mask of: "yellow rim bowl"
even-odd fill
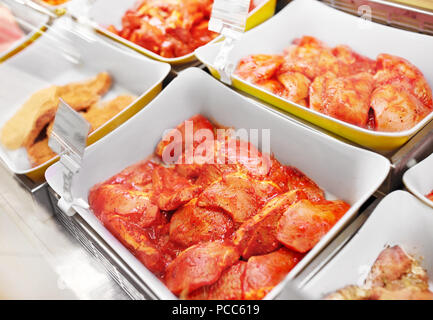
[[[139,46],[110,32],[103,28],[95,25],[95,30],[99,33],[134,50],[153,59],[163,62],[169,63],[173,65],[185,64],[193,61],[198,60],[193,53],[187,55],[182,57],[174,58],[165,58],[161,56]],[[247,19],[246,24],[246,31],[251,29],[265,21],[274,15],[276,7],[276,0],[267,0],[252,11],[252,12]],[[220,41],[217,37],[215,41]]]

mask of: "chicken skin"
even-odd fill
[[[119,36],[124,38],[165,58],[173,58],[183,56],[192,52],[197,48],[207,43],[215,38],[218,34],[208,30],[208,25],[211,13],[213,0],[186,0],[178,1],[156,0],[140,0],[130,9],[125,12],[122,17],[122,24],[120,30],[113,25],[108,26],[108,30]]]
[[[190,148],[194,148],[205,140],[205,136],[197,136],[196,133],[201,130],[209,131],[212,137],[213,135],[213,126],[206,118],[201,115],[196,115],[183,122],[174,129],[165,135],[156,148],[155,154],[162,158],[164,162],[173,163],[180,157],[181,153]],[[178,149],[180,154],[174,154]],[[192,139],[192,142],[187,140]],[[190,137],[187,138],[188,134]]]
[[[225,173],[240,171],[252,177],[263,179],[268,175],[271,166],[270,157],[261,153],[255,146],[248,142],[231,137],[226,137],[224,140],[204,141],[191,150],[185,151],[176,162],[176,170],[183,176],[190,178],[195,178],[200,177],[203,173],[205,167],[209,175],[218,177]],[[203,183],[213,181],[211,176],[206,179],[203,177]]]
[[[427,274],[412,257],[411,257],[399,246],[393,246],[381,252],[372,267],[366,281],[366,285],[369,287],[382,287],[391,290],[399,290],[409,286],[418,288],[421,290],[428,290],[429,287]]]
[[[327,72],[331,72],[337,75],[339,74],[339,66],[337,58],[333,55],[332,50],[316,38],[308,36],[304,36],[302,38],[294,40],[292,45],[287,48],[284,53],[285,55],[285,60],[279,72],[284,73],[289,71],[292,72],[297,72],[303,74],[311,80],[313,80],[317,77]]]
[[[133,186],[135,190],[136,189],[141,190],[151,188],[152,178],[152,173],[155,168],[159,166],[159,164],[151,159],[147,159],[135,164],[130,166],[123,170],[119,173],[106,181],[106,184],[124,184]]]
[[[409,130],[422,120],[430,111],[423,103],[407,90],[405,86],[395,83],[383,85],[375,89],[371,97],[371,107],[374,111],[375,117],[376,130],[387,132],[396,132]]]
[[[283,57],[279,55],[251,55],[241,60],[235,74],[244,79],[255,84],[272,93],[286,98],[294,102],[300,101],[308,97],[308,89],[311,81],[303,74],[299,72],[289,71],[277,74],[277,72],[284,61]]]
[[[265,178],[269,173],[271,165],[270,155],[262,154],[252,143],[239,139],[229,138],[221,145],[218,153],[217,162],[221,164],[236,164],[239,169],[243,172],[254,178],[261,179]]]
[[[290,94],[288,92],[282,83],[276,79],[266,79],[268,80],[263,80],[256,83],[257,85],[266,91],[267,91],[278,96],[285,97],[286,97]]]
[[[370,107],[370,97],[374,84],[373,76],[369,73],[360,73],[352,76],[344,77],[336,77],[331,73],[327,73],[326,75],[320,76],[315,79],[311,86],[310,93],[310,107],[311,109],[341,120],[361,127],[366,127],[368,119]]]
[[[256,214],[259,208],[254,187],[251,181],[245,175],[239,174],[229,174],[224,176],[221,180],[211,185],[206,189],[201,194],[198,198],[197,205],[201,207],[205,207],[220,208],[229,214],[235,223],[242,223],[252,216]]]
[[[185,247],[204,242],[220,240],[223,241],[231,236],[234,230],[233,220],[230,217],[220,210],[198,207],[196,204],[196,198],[184,206],[176,211],[173,215],[170,222],[170,239],[176,243]]]
[[[90,192],[89,203],[92,207],[94,212],[104,223],[113,216],[119,216],[128,221],[142,228],[147,227],[157,222],[160,218],[160,211],[157,205],[153,203],[151,193],[131,189],[129,186],[121,184],[105,184],[96,188],[95,188]]]
[[[372,267],[363,286],[348,286],[333,293],[327,296],[326,299],[333,300],[433,300],[433,293],[429,289],[428,276],[425,270],[420,266],[418,261],[409,256],[399,245],[387,248],[381,252]]]
[[[311,201],[320,201],[325,199],[325,195],[323,190],[312,180],[302,172],[296,168],[288,166],[285,169],[287,180],[287,188],[292,191],[297,190],[302,190]]]
[[[149,233],[135,224],[128,221],[122,217],[117,215],[113,215],[111,216],[107,216],[104,220],[104,224],[110,232],[126,246],[149,270],[157,275],[162,275],[165,271],[167,262],[161,251],[158,249],[151,239]]]
[[[152,178],[153,188],[157,197],[158,195],[157,203],[160,209],[166,211],[175,210],[184,204],[185,204],[194,198],[202,191],[201,187],[193,184],[187,179],[179,175],[173,167],[169,168],[161,166],[152,171]]]
[[[240,60],[238,67],[235,74],[244,79],[253,83],[259,83],[262,81],[271,79],[275,74],[284,61],[283,57],[279,55],[269,55],[261,54],[257,55],[251,55],[244,58]]]
[[[293,204],[308,197],[302,190],[294,190],[277,196],[271,200],[263,207],[259,213],[242,224],[236,232],[233,241],[234,244],[238,249],[244,259],[248,259],[252,256],[266,254],[278,249],[281,245],[277,238],[277,227],[283,213]]]
[[[345,45],[338,45],[332,49],[332,53],[338,60],[340,70],[339,71],[338,76],[348,76],[353,75],[364,72],[367,72],[373,75],[376,73],[376,61],[368,58],[359,54],[354,51],[349,47]]]
[[[282,73],[277,76],[278,81],[283,85],[286,91],[281,94],[285,98],[296,103],[298,103],[305,99],[309,96],[309,88],[311,84],[311,80],[303,74],[298,72],[292,72],[288,72]]]
[[[283,248],[269,254],[251,257],[247,262],[240,261],[224,271],[222,275],[218,281],[212,285],[203,287],[193,292],[188,298],[196,300],[238,300],[242,299],[247,300],[256,300],[264,298],[293,268],[302,259],[303,255]]]
[[[146,267],[158,277],[180,299],[261,299],[278,284],[344,213],[349,206],[342,201],[327,201],[323,190],[311,179],[298,169],[281,164],[273,155],[264,155],[250,142],[235,138],[227,128],[217,128],[201,115],[194,115],[188,125],[185,121],[178,126],[180,135],[186,136],[188,131],[199,133],[188,144],[179,144],[178,156],[175,162],[168,165],[161,156],[170,148],[166,142],[171,140],[165,136],[157,146],[154,155],[121,171],[116,175],[94,186],[89,193],[89,204],[94,214],[115,237]],[[187,126],[197,124],[196,128]]]
[[[188,299],[193,300],[243,300],[243,282],[247,265],[247,262],[243,261],[240,261],[224,271],[219,280],[215,283],[209,286],[205,286],[191,293],[188,297]]]
[[[408,61],[400,57],[394,56],[387,54],[380,54],[377,59],[377,72],[375,75],[376,86],[380,86],[396,82],[401,84],[427,107],[431,110],[433,108],[432,95],[432,90],[420,70]]]

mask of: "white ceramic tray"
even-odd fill
[[[199,69],[191,68],[180,73],[148,106],[107,136],[86,149],[82,168],[73,183],[73,196],[87,201],[89,189],[94,185],[107,179],[125,168],[151,155],[164,130],[174,127],[191,116],[199,113],[220,124],[238,129],[270,129],[271,150],[280,162],[297,167],[314,180],[330,195],[346,201],[351,204],[351,208],[323,239],[317,244],[288,276],[287,280],[294,277],[354,216],[362,204],[370,197],[386,178],[390,165],[387,159],[377,154],[345,144],[337,140],[294,123],[288,119],[258,104],[254,104],[228,88]],[[162,283],[139,262],[119,241],[115,239],[90,211],[75,207],[76,210],[86,221],[131,267],[149,286],[160,299],[167,299],[174,297]],[[56,163],[48,169],[45,175],[48,183],[58,194],[62,195],[62,166]],[[267,298],[273,298],[279,291],[273,291]]]
[[[381,53],[387,53],[403,57],[418,67],[423,73],[430,86],[433,87],[433,69],[431,65],[431,58],[433,54],[433,37],[386,26],[372,22],[366,23],[359,18],[341,11],[337,10],[315,0],[294,0],[272,18],[247,33],[236,43],[230,55],[229,61],[236,66],[241,58],[251,54],[271,54],[282,53],[284,49],[288,47],[294,39],[307,35],[313,36],[331,46],[342,44],[347,45],[359,53],[374,59]],[[400,132],[379,132],[365,129],[328,116],[284,99],[244,80],[232,74],[233,83],[238,89],[243,90],[317,125],[364,146],[377,150],[392,150],[401,146],[433,119],[433,112],[411,129]],[[215,59],[221,47],[221,42],[204,46],[195,51],[197,58],[211,69],[215,74]]]
[[[103,130],[105,126],[124,114],[129,112],[128,109],[140,102],[144,102],[148,94],[155,91],[170,71],[170,66],[164,63],[153,61],[136,53],[118,49],[95,37],[86,39],[65,30],[72,27],[68,18],[60,18],[40,39],[27,48],[0,65],[0,98],[2,109],[0,116],[0,129],[8,119],[10,119],[28,98],[35,92],[54,84],[59,85],[87,79],[94,76],[99,72],[105,71],[109,72],[113,79],[113,87],[103,99],[109,99],[121,94],[132,94],[138,97],[132,104],[103,126],[91,133],[91,135],[98,135]],[[29,174],[45,165],[32,168],[24,148],[12,151],[7,149],[0,145],[0,157],[15,174]],[[78,63],[71,62],[65,56],[65,51],[78,55]],[[59,40],[62,44],[63,51],[59,49]]]
[[[433,190],[433,153],[431,155],[407,171],[406,172],[403,177],[403,181],[408,190],[420,199],[433,208],[433,201],[429,200],[426,196],[428,194]]]
[[[386,246],[400,245],[408,253],[420,259],[423,267],[427,269],[429,278],[433,280],[433,209],[427,206],[409,193],[402,191],[395,191],[384,198],[358,232],[334,258],[301,289],[305,296],[314,299],[320,299],[329,294],[348,285],[361,285],[378,256]]]
[[[49,19],[48,16],[46,16],[33,10],[28,7],[17,2],[12,0],[0,0],[0,6],[4,4],[10,9],[12,13],[18,20],[17,22],[19,26],[24,32],[25,36],[13,43],[13,45],[6,50],[0,53],[0,61],[5,58],[11,55],[20,48],[26,45],[31,43],[31,41],[35,39],[37,35],[46,25]]]

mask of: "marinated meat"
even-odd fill
[[[270,154],[267,158],[251,143],[236,138],[226,129],[217,128],[201,115],[190,117],[199,130],[204,129],[206,139],[191,139],[188,146],[179,143],[181,150],[176,161],[169,165],[162,163],[160,155],[166,151],[168,138],[164,138],[158,145],[154,156],[126,168],[116,175],[93,187],[89,195],[89,204],[94,213],[103,223],[145,266],[162,280],[173,293],[183,299],[261,299],[290,272],[308,250],[314,246],[348,209],[349,205],[341,201],[327,201],[323,190],[312,180],[296,168],[283,165]],[[195,131],[184,122],[178,127],[178,135],[185,136],[187,130]]]
[[[368,275],[364,285],[360,286],[351,285],[337,291],[327,296],[326,299],[335,300],[433,300],[433,293],[429,289],[428,276],[426,271],[420,266],[419,262],[405,252],[399,245],[386,248],[380,254],[373,265]]]
[[[370,107],[370,96],[374,87],[374,83],[373,76],[369,73],[360,73],[345,77],[336,77],[333,73],[328,73],[315,79],[311,85],[310,96],[310,107],[311,109],[332,117],[362,127],[366,127],[367,125]]]
[[[188,247],[199,243],[219,240],[223,241],[230,238],[234,230],[233,220],[226,214],[222,210],[198,207],[196,204],[196,199],[194,199],[176,211],[173,215],[170,222],[170,239],[176,243],[185,247]]]
[[[345,122],[370,130],[390,132],[399,132],[413,128],[429,114],[433,111],[432,89],[422,73],[418,68],[403,58],[387,54],[379,54],[376,60],[363,56],[344,44],[331,48],[312,36],[304,36],[299,39],[295,39],[282,55],[276,54],[256,54],[245,57],[239,61],[235,74],[242,79],[256,85],[269,92],[289,101]]]
[[[264,298],[295,266],[302,259],[303,255],[289,250],[285,248],[282,248],[277,251],[264,255],[258,256],[254,256],[248,259],[245,275],[243,283],[244,299],[249,300],[256,300]]]

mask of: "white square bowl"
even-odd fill
[[[433,208],[433,201],[429,200],[426,195],[433,191],[433,153],[431,155],[405,172],[403,177],[403,181],[407,189],[416,196],[423,201],[428,205]]]
[[[422,71],[428,83],[433,87],[433,68],[431,68],[431,58],[433,54],[433,37],[386,26],[373,22],[367,22],[360,18],[330,7],[316,0],[294,0],[272,18],[245,34],[239,41],[235,42],[234,47],[229,56],[229,62],[236,66],[241,58],[251,54],[279,54],[290,45],[292,41],[305,35],[313,36],[331,46],[342,44],[347,45],[357,52],[375,60],[379,53],[388,53],[402,57],[410,61]],[[237,76],[231,74],[233,86],[325,129],[368,148],[375,150],[394,150],[403,145],[429,122],[433,119],[433,111],[420,122],[411,129],[399,132],[382,132],[365,129],[340,120],[289,101],[244,80]],[[216,43],[199,48],[195,51],[197,58],[207,66],[215,77],[220,78],[219,73],[215,66],[215,60],[221,47],[221,43]]]
[[[377,154],[345,144],[335,139],[313,131],[259,105],[251,102],[223,85],[200,69],[191,68],[182,72],[146,107],[116,130],[86,149],[82,169],[74,179],[72,192],[75,198],[80,198],[87,202],[89,189],[95,184],[106,180],[126,167],[146,158],[152,154],[164,130],[174,127],[195,114],[201,114],[218,124],[239,129],[270,129],[271,151],[281,163],[297,167],[310,177],[331,196],[347,201],[352,207],[338,222],[290,273],[285,281],[292,278],[315,257],[338,232],[353,218],[360,207],[375,191],[382,183],[389,172],[390,164],[386,158]],[[131,267],[150,287],[154,295],[162,299],[170,299],[174,297],[168,289],[131,254],[100,222],[91,211],[73,207],[89,224]],[[63,193],[62,166],[58,163],[49,168],[46,173],[47,182],[59,195]],[[279,291],[273,291],[267,298],[273,298]]]
[[[95,0],[90,6],[88,12],[88,16],[94,27],[98,32],[127,46],[141,53],[154,59],[175,65],[182,64],[196,60],[194,52],[179,57],[169,58],[164,57],[119,36],[107,30],[108,25],[113,25],[119,29],[122,25],[121,21],[125,12],[136,4],[138,0]],[[261,0],[255,8],[249,13],[246,27],[251,28],[261,23],[273,15],[276,7],[276,0]],[[83,3],[76,0],[68,6],[68,11],[77,16],[82,9]],[[219,36],[209,43],[217,42],[223,38]]]
[[[319,299],[348,285],[362,285],[371,267],[381,252],[387,246],[399,245],[408,253],[421,260],[421,265],[427,270],[430,281],[430,287],[432,286],[433,274],[433,209],[427,206],[409,193],[402,191],[395,191],[384,198],[379,204],[365,223],[355,235],[335,257],[304,286],[300,289],[305,296],[314,299]]]
[[[140,109],[161,90],[163,80],[168,74],[170,70],[170,65],[152,60],[133,52],[127,52],[108,44],[94,36],[87,39],[82,37],[75,25],[68,18],[60,18],[40,39],[27,48],[6,61],[0,65],[0,99],[2,106],[2,111],[0,115],[0,128],[15,114],[26,100],[35,92],[51,85],[62,85],[75,81],[80,81],[95,76],[98,72],[108,71],[113,80],[113,87],[103,99],[109,99],[121,94],[132,94],[138,97],[133,103],[102,126],[89,135],[89,141],[93,141],[100,137]],[[39,166],[32,168],[24,148],[10,151],[0,144],[0,158],[4,161],[11,171],[17,174],[26,174],[37,180],[43,174],[43,170],[51,160]],[[71,62],[65,56],[65,52],[72,53],[79,56],[78,63]]]

